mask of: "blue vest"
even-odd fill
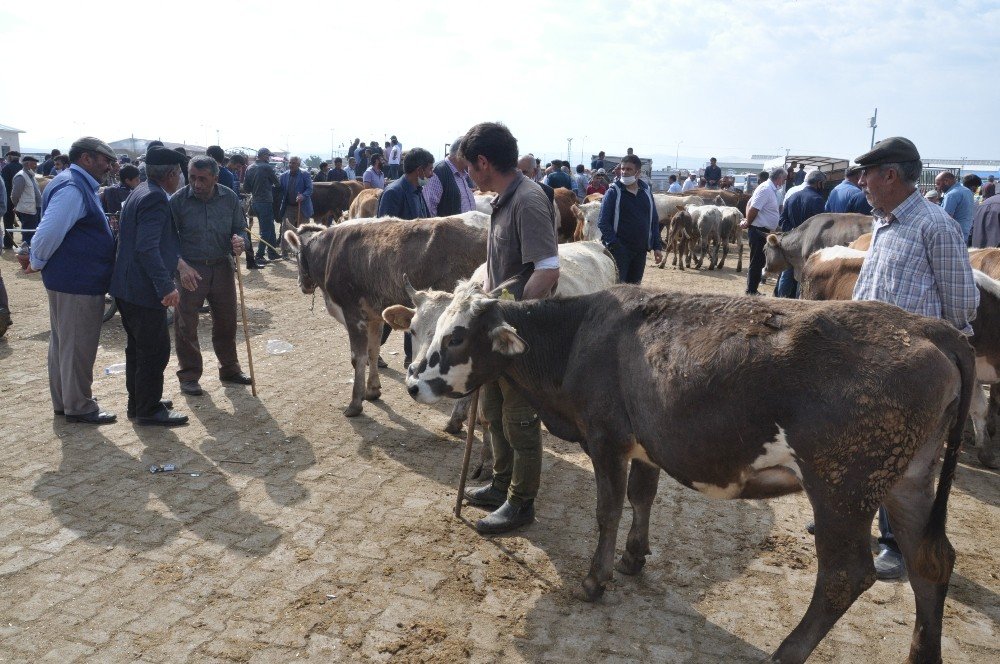
[[[53,195],[67,186],[73,186],[80,190],[85,202],[85,215],[72,226],[42,271],[42,280],[48,290],[72,294],[91,295],[105,295],[110,284],[114,263],[116,242],[99,201],[85,175],[67,168],[68,176],[60,174],[45,189],[42,202],[43,215]]]

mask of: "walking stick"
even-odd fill
[[[236,272],[238,281],[243,328],[247,349],[249,368],[251,379],[251,384],[252,396],[257,397],[256,383],[248,327],[248,322],[247,313],[245,305],[243,284],[241,270],[238,255],[235,262],[236,266]]]
[[[473,392],[468,421],[468,430],[460,479],[455,509],[455,516],[461,519],[461,511],[470,460],[476,422],[478,415],[478,405],[480,393],[479,387]]]

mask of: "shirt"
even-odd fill
[[[42,270],[61,244],[66,235],[76,222],[87,215],[86,204],[81,191],[73,186],[66,186],[57,192],[49,201],[37,230],[32,238],[30,250],[30,265],[32,269],[38,271]],[[92,187],[95,198],[99,187],[99,182],[78,165],[73,164],[69,167],[81,173]]]
[[[446,158],[445,162],[449,166],[459,191],[461,210],[462,213],[476,209],[475,197],[472,190],[469,186],[465,172],[459,171],[451,161]],[[443,193],[442,183],[435,172],[423,189],[423,194],[430,216],[436,216]]]
[[[697,181],[690,179],[686,179],[682,186],[682,192],[688,191],[697,187]]]
[[[236,194],[227,188],[216,185],[212,196],[206,201],[202,201],[195,196],[191,185],[179,189],[170,198],[170,208],[175,220],[180,238],[180,254],[186,261],[202,261],[215,260],[232,255],[232,235],[242,235],[247,226],[242,207]]]
[[[824,212],[824,202],[822,194],[813,187],[806,186],[792,195],[786,196],[785,203],[780,215],[780,230],[787,232],[795,229],[811,217]]]
[[[824,208],[825,212],[871,214],[872,208],[860,187],[849,180],[845,179],[835,187],[830,193]]]
[[[974,219],[971,246],[976,248],[995,247],[1000,246],[1000,196],[995,195],[986,199],[977,208]]]
[[[881,210],[875,209],[871,247],[863,263],[853,293],[853,300],[875,300],[890,303],[916,314],[945,319],[965,334],[972,334],[971,322],[975,317],[980,297],[973,276],[964,237],[958,224],[939,207],[928,202],[918,191],[914,192],[888,214]]]
[[[747,204],[747,209],[756,208],[759,212],[751,225],[772,231],[778,226],[780,215],[777,191],[772,181],[769,180],[757,186]]]
[[[327,175],[327,182],[339,182],[344,181],[348,179],[348,175],[343,168],[335,168],[330,169]],[[353,175],[352,175],[350,179],[353,179]]]
[[[553,188],[563,188],[571,190],[573,189],[573,182],[569,175],[561,170],[557,170],[547,175],[544,180],[544,183]]]
[[[668,193],[675,194],[682,193],[682,189],[681,184],[677,182],[673,182],[668,189]]]
[[[391,146],[389,153],[388,159],[388,163],[391,165],[400,163],[401,147],[398,143]]]
[[[269,203],[273,201],[273,189],[280,184],[273,167],[265,161],[257,161],[248,168],[243,185],[245,190],[253,195],[253,203]]]
[[[356,175],[355,170],[347,166],[344,170],[348,180],[356,180]]]
[[[975,203],[972,191],[957,181],[945,192],[940,206],[960,225],[964,238],[968,238],[971,233]]]
[[[370,167],[363,173],[363,182],[366,184],[370,184],[377,189],[383,189],[385,185],[385,175],[380,172],[375,172],[374,167]]]
[[[552,222],[554,210],[543,190],[535,183],[518,173],[508,188],[491,201],[492,211],[487,248],[487,289],[491,289],[514,277],[520,277],[518,285],[510,290],[520,297],[535,263],[558,255],[558,244],[555,227]]]

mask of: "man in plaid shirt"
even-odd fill
[[[896,305],[912,313],[944,319],[966,334],[972,334],[971,322],[975,316],[979,298],[968,256],[965,239],[959,226],[942,208],[927,201],[915,187],[923,166],[916,146],[906,138],[894,137],[879,142],[872,150],[855,160],[864,171],[859,183],[873,209],[874,220],[871,247],[864,261],[853,294],[853,300],[876,300]],[[875,560],[876,576],[882,580],[900,578],[904,572],[904,564],[884,507],[879,507],[880,551]]]

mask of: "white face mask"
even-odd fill
[[[427,185],[429,181],[429,178],[421,177],[422,178],[418,178],[418,185],[422,187]]]
[[[637,180],[636,176],[620,176],[620,182],[626,186],[630,186],[634,184]]]

